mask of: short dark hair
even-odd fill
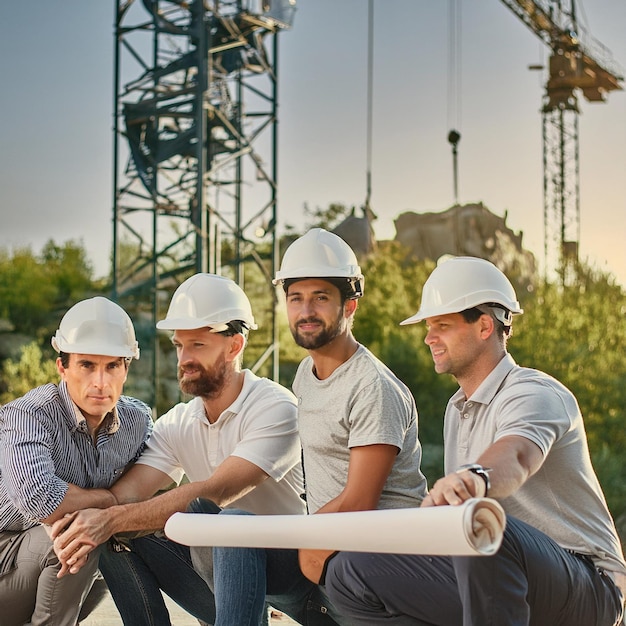
[[[68,368],[70,363],[70,353],[65,352],[61,351],[59,354],[59,357],[64,368]],[[132,361],[132,357],[119,357],[123,358],[125,363],[127,367],[129,366],[131,361]]]
[[[316,279],[325,281],[333,285],[339,290],[341,299],[341,305],[345,304],[346,300],[359,298],[362,294],[362,288],[360,282],[348,278],[332,277],[305,277],[301,278],[297,278],[285,279],[283,283],[283,288],[286,295],[290,286],[295,283],[304,280]]]
[[[215,333],[225,336],[233,336],[237,334],[241,334],[247,337],[249,329],[247,324],[240,320],[234,320],[227,323],[228,328],[226,330]]]
[[[69,366],[70,354],[62,351],[61,351],[59,355],[59,357],[61,361],[63,367],[66,368]]]
[[[484,314],[480,309],[476,307],[471,307],[473,308],[466,309],[460,312],[466,322],[471,324],[477,321],[480,317],[480,316]]]
[[[481,315],[490,315],[478,307],[471,307],[473,308],[466,309],[460,312],[467,324],[475,323],[479,319]],[[491,315],[496,327],[496,332],[503,338],[509,337],[511,333],[511,326],[506,326],[493,315]]]

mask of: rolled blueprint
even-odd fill
[[[505,513],[499,503],[490,498],[473,498],[458,506],[446,506],[305,515],[220,515],[189,513],[176,513],[169,518],[165,526],[165,534],[172,540],[188,546],[217,546],[271,548],[301,548],[349,551],[461,556],[466,555],[492,555],[499,549],[506,521]]]

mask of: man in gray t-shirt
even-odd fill
[[[309,352],[298,368],[293,386],[298,402],[298,423],[303,452],[306,499],[309,513],[339,512],[419,506],[426,493],[426,481],[420,470],[421,448],[417,435],[417,412],[411,392],[388,368],[354,338],[351,328],[358,301],[363,292],[363,278],[354,253],[346,243],[335,234],[315,227],[288,247],[274,282],[282,285],[286,295],[288,320],[294,341]],[[342,559],[344,555],[322,550],[266,550],[214,547],[217,614],[216,626],[259,623],[267,590],[267,602],[299,622],[312,625],[353,623],[339,615],[323,594],[324,573],[329,562]]]
[[[436,482],[421,506],[458,505],[471,498],[490,496],[500,501],[508,516],[501,549],[491,557],[432,557],[417,555],[352,554],[331,563],[327,573],[327,592],[335,607],[349,618],[351,624],[429,624],[433,626],[555,626],[615,626],[622,619],[625,564],[615,527],[590,461],[582,417],[573,394],[557,381],[542,372],[517,366],[505,350],[514,315],[522,312],[513,288],[503,273],[487,260],[459,256],[437,266],[424,286],[420,311],[402,324],[426,321],[428,331],[425,338],[437,372],[453,374],[460,386],[447,405],[444,421],[445,476]]]

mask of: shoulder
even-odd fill
[[[149,417],[152,417],[152,411],[148,405],[140,399],[129,396],[121,395],[117,404],[118,411],[122,414],[138,414]]]
[[[373,385],[382,389],[390,388],[397,392],[406,395],[410,393],[407,386],[398,378],[392,370],[369,350],[364,346],[360,345],[355,355],[354,366],[354,371],[358,372],[364,386]]]
[[[502,388],[506,395],[534,395],[539,399],[543,399],[547,401],[551,398],[568,404],[576,402],[574,395],[565,385],[552,376],[542,371],[527,367],[515,366],[511,371],[504,383]]]
[[[44,409],[48,410],[59,403],[60,399],[58,386],[54,383],[51,383],[32,389],[23,396],[12,401],[0,408],[0,415],[5,415],[15,410],[22,411],[36,411]]]
[[[247,369],[244,374],[246,376],[244,385],[245,403],[254,403],[262,401],[277,403],[287,403],[295,406],[297,402],[295,395],[288,389],[279,383],[269,379],[257,376]]]

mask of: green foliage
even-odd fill
[[[8,359],[3,362],[0,372],[0,405],[22,396],[31,389],[50,382],[57,382],[59,378],[55,363],[43,357],[42,351],[36,343],[32,342],[22,348],[20,360],[16,361]]]
[[[380,249],[361,264],[365,279],[364,297],[360,300],[354,327],[355,336],[386,364],[411,390],[416,400],[419,414],[420,440],[425,444],[440,445],[442,441],[442,422],[443,412],[448,398],[457,385],[450,376],[439,376],[435,373],[429,350],[423,343],[425,329],[423,325],[400,326],[399,322],[418,311],[422,286],[434,267],[432,262],[415,261],[407,256],[407,251],[394,241],[381,244]]]
[[[61,314],[75,302],[97,286],[92,282],[92,269],[83,246],[69,240],[62,246],[57,245],[52,241],[48,241],[39,257],[28,248],[17,249],[10,255],[5,248],[0,248],[0,317],[10,320],[16,331],[40,338],[48,333],[51,327],[57,323]]]
[[[585,422],[591,454],[612,511],[616,517],[626,514],[626,500],[623,487],[626,465],[622,452],[626,445],[626,431],[624,424],[626,409],[626,362],[624,355],[626,348],[626,293],[610,276],[581,266],[578,279],[574,284],[565,287],[554,284],[539,285],[532,298],[525,303],[525,314],[516,319],[515,332],[509,343],[509,350],[519,364],[537,368],[552,375],[568,387],[577,397]]]

